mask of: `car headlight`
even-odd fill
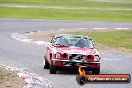
[[[60,58],[61,54],[60,53],[56,53],[56,58]]]
[[[99,61],[100,59],[101,58],[97,55],[94,56],[94,61]]]

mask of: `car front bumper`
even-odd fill
[[[84,67],[94,68],[98,68],[100,66],[100,62],[86,62],[75,60],[64,60],[56,59],[52,59],[52,62],[54,66],[59,67],[79,67],[80,66],[86,68]]]

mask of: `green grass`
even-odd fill
[[[13,77],[13,74],[9,73],[9,72],[2,68],[0,68],[0,84],[1,84],[6,80],[7,80],[12,77]]]
[[[118,2],[122,2],[123,4],[123,2],[128,3],[132,2],[132,0],[105,0],[108,1],[112,1],[116,2],[114,1]]]
[[[31,8],[33,9],[29,8],[30,9],[22,8],[13,8],[1,7],[0,10],[0,17],[9,18],[7,17],[14,18],[39,18],[50,19],[67,20],[90,20],[94,21],[98,20],[103,21],[125,21],[129,22],[132,21],[131,16],[132,18],[132,12],[128,11],[104,11],[100,10],[102,11],[94,10],[71,10],[55,9],[41,9]]]
[[[131,20],[132,14],[132,10],[121,10],[124,9],[132,9],[132,4],[130,3],[126,3],[108,2],[99,2],[88,0],[0,0],[0,5],[6,4],[27,5],[48,6],[52,7],[57,6],[61,6],[62,8],[63,9],[55,8],[51,8],[53,9],[47,8],[20,8],[8,7],[0,6],[0,17],[3,18],[29,18],[50,19],[67,20],[79,20],[100,21],[121,21],[132,22],[132,18]],[[121,9],[119,10],[96,10],[98,9]],[[74,9],[66,9],[68,8],[76,8]],[[127,1],[129,0],[124,0]],[[80,8],[82,9],[79,9]]]
[[[131,49],[132,51],[132,31],[130,30],[131,31],[126,30],[128,31],[97,31],[91,32],[93,31],[89,32],[91,31],[87,32],[89,31],[85,32],[81,31],[83,32],[69,32],[67,33],[76,34],[80,34],[89,36],[94,40],[95,44],[96,44],[100,43],[111,47],[120,48]]]
[[[72,7],[70,6],[77,7],[89,7],[90,9],[90,7],[94,8],[98,7],[96,8],[100,7],[105,8],[103,7],[116,8],[131,8],[132,7],[131,3],[121,3],[109,2],[98,2],[90,0],[0,0],[0,3],[3,4],[20,4],[35,5],[45,5],[43,6],[48,5],[53,5],[57,6],[55,5],[59,6],[57,5],[62,6],[68,6]],[[127,1],[128,2],[128,0],[124,0],[122,1]],[[113,0],[116,1],[120,1],[118,0]]]

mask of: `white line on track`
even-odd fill
[[[97,30],[102,29],[109,29],[107,28],[92,28],[95,29],[99,29]]]
[[[40,45],[44,45],[46,43],[43,41],[35,41],[36,44]]]
[[[43,41],[33,41],[32,39],[28,39],[24,34],[14,33],[10,35],[12,36],[11,37],[16,40],[29,43],[32,44],[33,44],[43,45],[48,44]],[[101,30],[106,29],[110,29],[123,30],[132,29],[130,28],[105,28],[101,27],[103,28],[100,27],[96,28],[69,28],[73,30],[74,29],[91,29],[100,30],[103,29]],[[63,31],[64,30],[68,30],[66,29],[61,28],[62,29],[58,29]],[[28,32],[32,34],[35,32]],[[39,32],[39,31],[38,30],[38,32]],[[28,33],[27,32],[27,34],[28,34]],[[0,52],[0,54],[1,54],[1,53]]]
[[[87,28],[76,28],[79,29],[89,29]]]
[[[11,35],[11,39],[12,38],[19,41],[24,42],[25,42],[32,44],[43,45],[47,42],[41,41],[33,41],[32,39],[28,39],[28,38],[23,35],[25,34],[14,33]]]
[[[122,59],[112,59],[106,58],[102,58],[102,59],[112,61],[116,61],[114,60],[118,61]]]
[[[132,29],[132,28],[122,28],[124,27],[120,28],[108,28],[99,27],[95,28],[68,28],[72,30],[75,29],[84,30],[88,29],[101,30],[111,29],[120,30],[125,30]],[[60,28],[62,29],[58,29],[62,31],[64,30],[68,30],[66,29]]]
[[[64,29],[58,29],[62,31],[62,30],[66,30]]]
[[[116,28],[114,29],[121,30],[126,30],[130,28]]]

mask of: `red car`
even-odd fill
[[[64,34],[59,34],[52,37],[51,43],[47,44],[46,47],[46,54],[44,56],[44,69],[50,69],[50,74],[56,74],[56,71],[59,69],[68,68],[66,69],[77,68],[80,66],[87,71],[92,71],[92,74],[99,74],[100,72],[100,56],[98,52],[94,47],[94,45],[92,39],[86,36],[80,35]]]

